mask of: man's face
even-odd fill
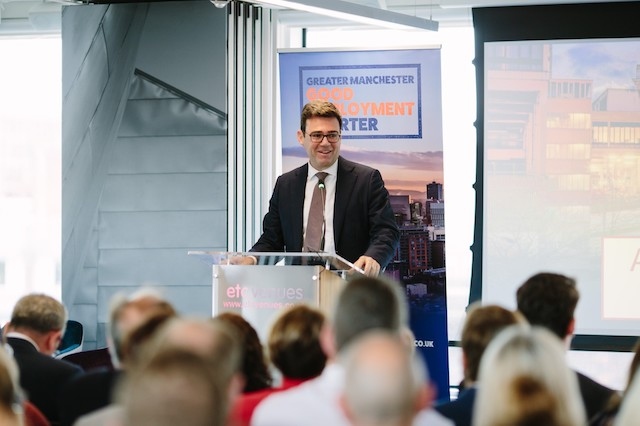
[[[332,117],[312,117],[306,121],[306,128],[305,133],[298,129],[297,135],[298,141],[304,148],[308,155],[310,164],[317,170],[323,170],[334,164],[338,158],[341,144],[341,138],[334,143],[329,142],[328,138],[324,137],[318,144],[311,140],[310,134],[318,134],[341,133],[340,124],[336,118]]]

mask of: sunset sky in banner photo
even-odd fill
[[[380,169],[387,187],[391,193],[399,192],[412,194],[416,199],[424,199],[425,185],[433,181],[443,183],[440,49],[399,49],[395,50],[329,51],[310,49],[280,51],[280,70],[282,121],[283,172],[303,164],[308,157],[295,138],[299,125],[299,116],[302,105],[316,98],[326,99],[337,105],[343,115],[342,142],[341,154],[346,158]]]

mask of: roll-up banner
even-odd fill
[[[351,160],[379,169],[389,192],[392,206],[401,231],[401,240],[395,256],[385,272],[403,285],[410,308],[410,320],[416,351],[422,355],[428,366],[431,379],[437,387],[437,400],[449,400],[449,382],[446,289],[441,88],[441,64],[439,47],[384,50],[349,50],[285,49],[279,51],[281,102],[282,165],[284,173],[305,163],[308,156],[296,139],[301,109],[307,102],[319,98],[334,102],[343,116],[341,156]]]

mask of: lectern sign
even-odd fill
[[[269,328],[280,311],[296,304],[306,304],[318,308],[327,315],[331,312],[334,300],[344,284],[346,275],[363,272],[338,255],[322,253],[251,253],[190,251],[189,255],[197,257],[212,266],[212,316],[229,311],[241,314],[256,330],[261,340],[265,342]],[[235,260],[245,256],[255,256],[258,264],[254,265],[239,265]]]
[[[258,265],[249,267],[237,265],[215,265],[213,269],[214,308],[218,312],[232,311],[240,314],[255,327],[261,338],[265,337],[269,327],[275,316],[280,310],[295,304],[304,303],[315,306],[319,304],[319,295],[317,288],[319,277],[319,266],[272,266]],[[286,279],[282,278],[286,269]]]

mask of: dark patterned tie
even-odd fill
[[[318,183],[314,188],[307,224],[304,241],[303,251],[315,252],[319,252],[323,250],[324,242],[324,204],[326,196],[326,192],[324,180],[329,173],[323,172],[319,172],[315,174],[318,178]]]

